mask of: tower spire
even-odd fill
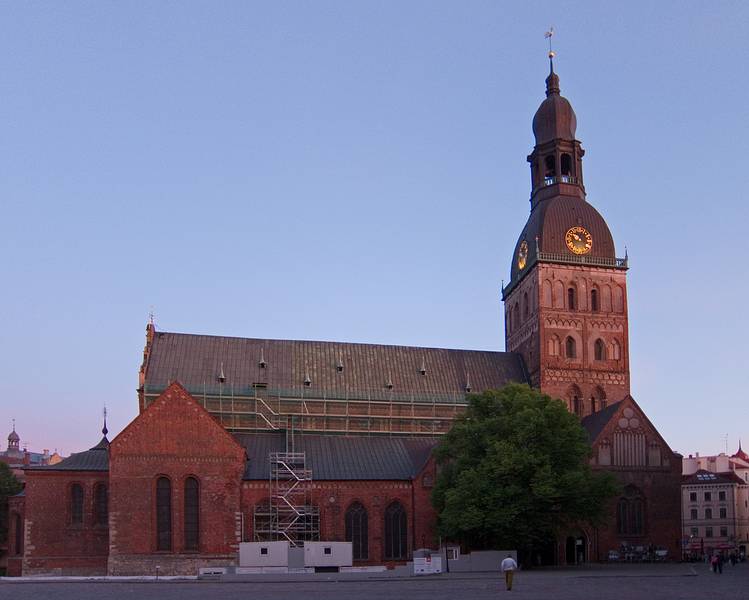
[[[107,411],[106,404],[103,408],[103,424],[102,433],[105,439],[108,433],[107,422]]]
[[[553,58],[555,57],[555,53],[552,48],[552,38],[554,34],[554,29],[552,25],[545,34],[545,38],[549,40],[549,48],[548,55],[550,67],[549,77],[546,80],[546,93],[547,97],[553,94],[560,94],[559,82],[559,78],[554,71]]]

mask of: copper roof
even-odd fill
[[[553,66],[552,71],[546,81],[547,88],[546,93],[547,97],[541,104],[534,115],[532,126],[537,145],[558,139],[562,139],[571,141],[575,139],[577,121],[575,113],[569,101],[560,95],[559,78],[553,71]]]
[[[527,264],[532,264],[536,259],[536,238],[538,241],[538,250],[543,253],[575,257],[567,247],[565,237],[568,230],[576,226],[582,226],[592,235],[592,248],[584,257],[616,260],[614,241],[608,226],[602,216],[591,204],[577,196],[558,195],[541,201],[532,211],[517,241],[511,264],[511,278],[513,282],[522,275],[517,263],[517,257],[520,245],[525,240],[528,246]]]
[[[322,394],[366,398],[368,394],[413,395],[443,397],[464,397],[468,386],[474,392],[501,387],[510,382],[527,382],[521,357],[515,353],[336,342],[242,338],[162,332],[155,332],[146,366],[145,390],[158,390],[177,380],[193,394],[222,385],[225,393],[262,383],[270,389],[305,390],[308,397]]]

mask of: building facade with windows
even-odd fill
[[[436,546],[435,518],[429,497],[437,474],[431,450],[465,408],[470,394],[521,381],[563,401],[581,420],[591,439],[593,468],[613,472],[621,484],[621,494],[611,502],[608,521],[596,526],[581,524],[563,533],[544,558],[549,562],[566,563],[605,559],[610,550],[656,545],[679,555],[681,462],[630,394],[627,297],[626,290],[627,258],[618,258],[606,221],[587,200],[583,180],[581,143],[576,139],[576,115],[562,95],[553,66],[546,82],[546,97],[532,121],[536,144],[529,158],[532,185],[529,216],[512,257],[510,282],[504,287],[506,352],[495,352],[328,342],[220,337],[158,331],[148,323],[138,390],[139,414],[119,435],[53,466],[27,470],[27,494],[13,506],[19,521],[14,573],[155,573],[194,573],[198,567],[234,563],[241,540],[288,539],[295,543],[308,539],[347,540],[353,543],[355,565],[407,561],[416,548]],[[64,499],[66,511],[55,520],[42,515],[52,498]]]
[[[714,456],[690,456],[683,461],[682,497],[683,537],[686,554],[693,557],[711,553],[717,550],[726,552],[735,551],[746,553],[749,546],[749,458],[739,446],[738,452],[731,456],[724,454]]]

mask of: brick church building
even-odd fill
[[[416,548],[435,546],[435,514],[428,499],[437,473],[431,450],[466,405],[468,394],[523,381],[567,403],[590,435],[593,468],[613,471],[622,486],[621,496],[612,501],[610,519],[603,527],[580,526],[559,538],[550,558],[560,564],[605,559],[609,550],[660,545],[679,557],[681,457],[670,449],[630,393],[626,278],[628,258],[617,258],[611,233],[603,217],[587,202],[583,182],[583,150],[576,136],[576,116],[569,102],[560,95],[559,79],[551,67],[545,98],[532,121],[536,144],[529,158],[532,185],[530,215],[517,241],[508,285],[504,288],[506,352],[497,352],[309,341],[231,338],[162,332],[149,322],[139,381],[137,417],[110,442],[105,431],[100,443],[55,465],[26,469],[26,490],[10,500],[9,574],[155,574],[195,573],[200,566],[235,564],[240,541],[271,539],[352,541],[355,564],[391,564],[407,560]]]

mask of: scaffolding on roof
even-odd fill
[[[269,388],[261,383],[250,387],[227,385],[205,385],[200,389],[188,390],[227,430],[235,432],[288,430],[293,419],[298,430],[307,432],[339,434],[398,434],[435,436],[446,433],[455,418],[465,410],[467,403],[466,394],[401,394],[379,390],[351,395],[344,391]],[[143,385],[144,408],[154,401],[167,385]]]

